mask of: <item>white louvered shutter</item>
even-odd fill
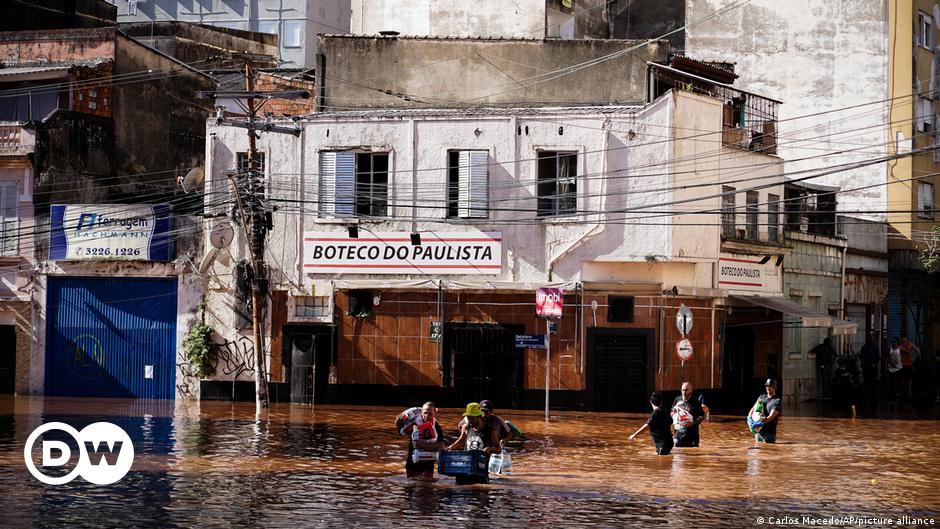
[[[17,211],[17,182],[0,183],[0,255],[11,255],[16,253],[18,236],[17,229],[18,212]]]
[[[460,151],[458,172],[459,184],[458,195],[459,213],[460,218],[488,218],[488,153],[484,151]]]
[[[320,211],[322,216],[349,216],[354,214],[355,198],[355,153],[323,152],[321,156],[320,173]]]

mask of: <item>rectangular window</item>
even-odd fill
[[[768,240],[775,243],[779,241],[779,195],[769,194],[768,197]]]
[[[303,20],[285,20],[283,24],[283,31],[281,35],[282,46],[286,48],[301,47],[303,42]]]
[[[236,168],[239,174],[247,174],[250,168],[249,165],[249,153],[245,152],[240,152],[236,154]],[[265,162],[265,156],[264,152],[257,152],[258,161],[257,159],[258,170],[264,174]]]
[[[325,216],[369,216],[378,217],[387,216],[389,153],[322,152],[320,164],[320,213]]]
[[[732,238],[736,236],[735,207],[735,188],[728,186],[722,186],[721,216],[722,226],[722,236]]]
[[[303,318],[317,318],[328,317],[330,314],[330,296],[299,296],[295,298],[295,308],[294,315]]]
[[[487,151],[448,151],[448,191],[447,200],[448,205],[447,218],[488,218],[488,174],[489,164]]]
[[[759,193],[755,191],[748,191],[746,195],[746,237],[750,240],[757,240],[759,237],[759,209],[758,205],[759,201]]]
[[[257,31],[260,33],[273,34],[278,34],[279,20],[258,20],[258,27]]]
[[[918,45],[933,51],[933,44],[934,40],[933,29],[933,18],[929,15],[923,12],[918,12],[918,30],[917,41]]]
[[[18,215],[17,204],[18,198],[17,191],[18,187],[17,182],[0,182],[0,255],[15,255],[18,248],[18,235],[17,231]]]
[[[556,216],[577,213],[577,152],[538,151],[537,178],[537,191],[538,199],[537,216]]]
[[[934,215],[933,211],[935,206],[934,201],[934,185],[929,183],[921,182],[918,185],[918,217],[922,218],[933,219]]]
[[[934,119],[933,102],[929,99],[922,97],[916,97],[916,122],[917,132],[928,134],[933,134],[935,130],[934,127]]]

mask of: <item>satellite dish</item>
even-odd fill
[[[204,181],[204,171],[201,167],[197,167],[190,170],[182,180],[180,185],[185,193],[189,193],[194,191],[201,187]]]
[[[220,250],[219,248],[212,248],[209,252],[203,259],[200,264],[198,269],[200,274],[205,274],[208,270],[214,261]]]
[[[212,230],[209,236],[210,243],[217,249],[222,249],[228,247],[232,242],[234,238],[234,231],[231,225],[227,222],[219,222]]]

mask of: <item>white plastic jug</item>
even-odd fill
[[[489,462],[489,472],[498,475],[506,475],[511,474],[512,464],[511,455],[505,451],[499,453],[490,455]]]

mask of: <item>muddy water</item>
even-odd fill
[[[244,527],[457,526],[538,524],[552,526],[643,526],[746,527],[784,517],[808,527],[803,517],[876,517],[932,519],[940,525],[940,476],[935,448],[940,445],[940,421],[847,420],[785,417],[779,429],[779,444],[755,446],[739,418],[715,417],[703,428],[701,449],[677,449],[672,456],[657,457],[647,434],[632,443],[625,438],[646,419],[638,414],[560,414],[547,426],[535,412],[504,413],[524,430],[528,441],[513,450],[514,474],[485,485],[459,487],[447,476],[430,483],[410,481],[402,476],[406,443],[394,434],[393,420],[398,408],[274,405],[265,418],[256,421],[252,404],[210,403],[192,405],[139,401],[76,399],[0,398],[0,525],[5,527],[60,526],[180,527],[240,525]],[[133,468],[123,480],[110,486],[93,486],[79,479],[62,486],[44,486],[29,475],[23,462],[23,448],[29,433],[41,423],[63,421],[79,429],[92,422],[107,421],[121,425],[133,439],[136,456]],[[441,410],[440,418],[449,439],[455,435],[459,411]]]

